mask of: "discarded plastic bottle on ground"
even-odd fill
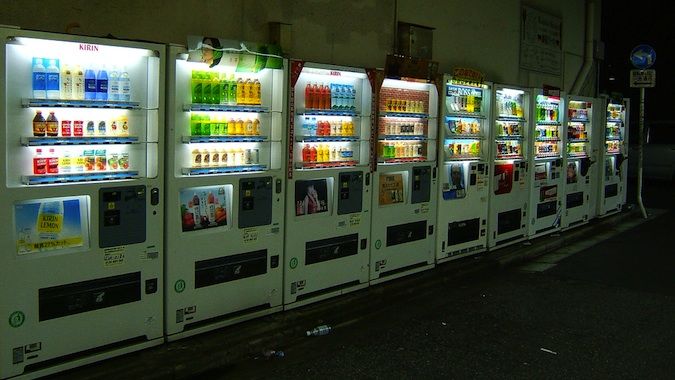
[[[308,336],[317,336],[326,335],[330,333],[332,329],[330,326],[326,325],[320,325],[311,330],[307,331],[306,334]]]
[[[279,357],[281,358],[285,356],[285,354],[283,351],[271,350],[267,350],[263,352],[263,354],[266,358],[275,357]]]

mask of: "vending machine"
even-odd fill
[[[490,248],[500,245],[512,244],[525,239],[527,234],[528,218],[528,208],[530,184],[528,161],[530,101],[531,91],[527,89],[500,85],[494,85],[493,92],[494,101],[492,110],[491,138],[493,163],[492,167],[491,190],[489,202],[488,244]]]
[[[371,77],[382,77],[381,85],[373,86],[378,94],[376,110],[377,114],[377,160],[373,175],[372,214],[370,254],[370,282],[375,283],[389,280],[413,273],[432,268],[435,262],[435,238],[437,177],[436,154],[438,93],[435,83],[427,80],[410,78],[403,79],[385,78],[384,71],[372,70]]]
[[[371,215],[371,195],[370,154],[372,91],[365,69],[318,64],[294,60],[290,63],[290,89],[288,138],[288,155],[286,203],[292,208],[286,214],[286,229],[284,267],[284,304],[287,309],[366,287],[368,283],[369,246]]]
[[[606,105],[606,115],[604,121],[604,132],[598,140],[600,147],[600,156],[599,160],[603,168],[600,174],[598,201],[597,208],[599,218],[620,211],[626,202],[628,155],[628,141],[629,99],[618,101],[608,99]]]
[[[4,284],[0,290],[0,312],[6,322],[0,328],[0,378],[18,376],[37,377],[163,343],[163,164],[164,45],[1,28],[0,68],[3,78],[0,85],[0,126],[3,136],[0,152],[4,165],[1,175],[0,220],[5,227],[0,233],[0,243],[4,248],[0,266]]]
[[[563,127],[565,119],[564,114],[565,107],[564,96],[545,94],[543,90],[533,90],[533,111],[529,142],[530,192],[529,206],[531,211],[528,223],[528,237],[533,238],[560,230],[561,226],[563,187],[563,140],[564,136]]]
[[[597,151],[592,143],[596,138],[594,131],[598,114],[593,110],[597,99],[573,96],[567,96],[566,100],[567,110],[565,142],[566,146],[563,163],[564,176],[563,209],[561,227],[565,229],[577,226],[587,222],[591,217],[591,204],[594,190],[597,185],[596,177],[593,169],[598,165],[593,165],[596,160],[595,155]]]
[[[445,100],[442,104],[443,116],[440,127],[440,142],[439,160],[443,161],[439,168],[440,191],[438,193],[438,226],[436,254],[438,262],[450,260],[486,251],[487,239],[488,203],[490,187],[490,148],[492,144],[487,142],[490,135],[489,128],[489,121],[491,106],[491,86],[479,82],[462,80],[445,75],[443,81],[443,88]]]
[[[166,233],[166,333],[170,341],[282,310],[282,275],[285,188],[283,152],[286,98],[286,61],[279,57],[256,54],[252,44],[248,44],[246,52],[226,50],[217,64],[210,64],[203,59],[204,45],[189,39],[187,47],[171,46],[168,51],[167,120]],[[218,45],[227,46],[233,42],[220,40]]]

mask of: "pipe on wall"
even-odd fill
[[[591,71],[593,64],[593,53],[594,31],[594,22],[595,0],[586,0],[585,25],[585,35],[584,58],[583,64],[579,72],[571,89],[570,94],[575,95],[581,95],[579,94]]]

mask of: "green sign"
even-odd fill
[[[376,240],[375,244],[375,248],[378,249],[380,249],[382,244],[381,240],[377,239],[379,240]]]
[[[174,289],[177,293],[181,293],[185,290],[186,286],[186,284],[184,280],[180,279],[181,280],[177,280],[174,285]]]
[[[291,259],[289,264],[291,269],[295,269],[297,267],[298,263],[298,259],[294,257],[294,258]]]
[[[15,311],[9,315],[9,323],[11,327],[16,328],[21,326],[25,321],[25,315],[23,312],[19,311]]]

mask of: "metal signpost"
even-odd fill
[[[655,79],[656,75],[655,70],[649,69],[655,62],[656,58],[656,54],[654,50],[651,46],[642,44],[637,46],[631,51],[630,58],[631,62],[636,69],[630,71],[630,86],[633,88],[640,88],[639,132],[638,159],[638,170],[637,199],[644,219],[648,218],[642,200],[642,183],[643,161],[644,122],[644,108],[645,88],[651,88],[655,87]]]

